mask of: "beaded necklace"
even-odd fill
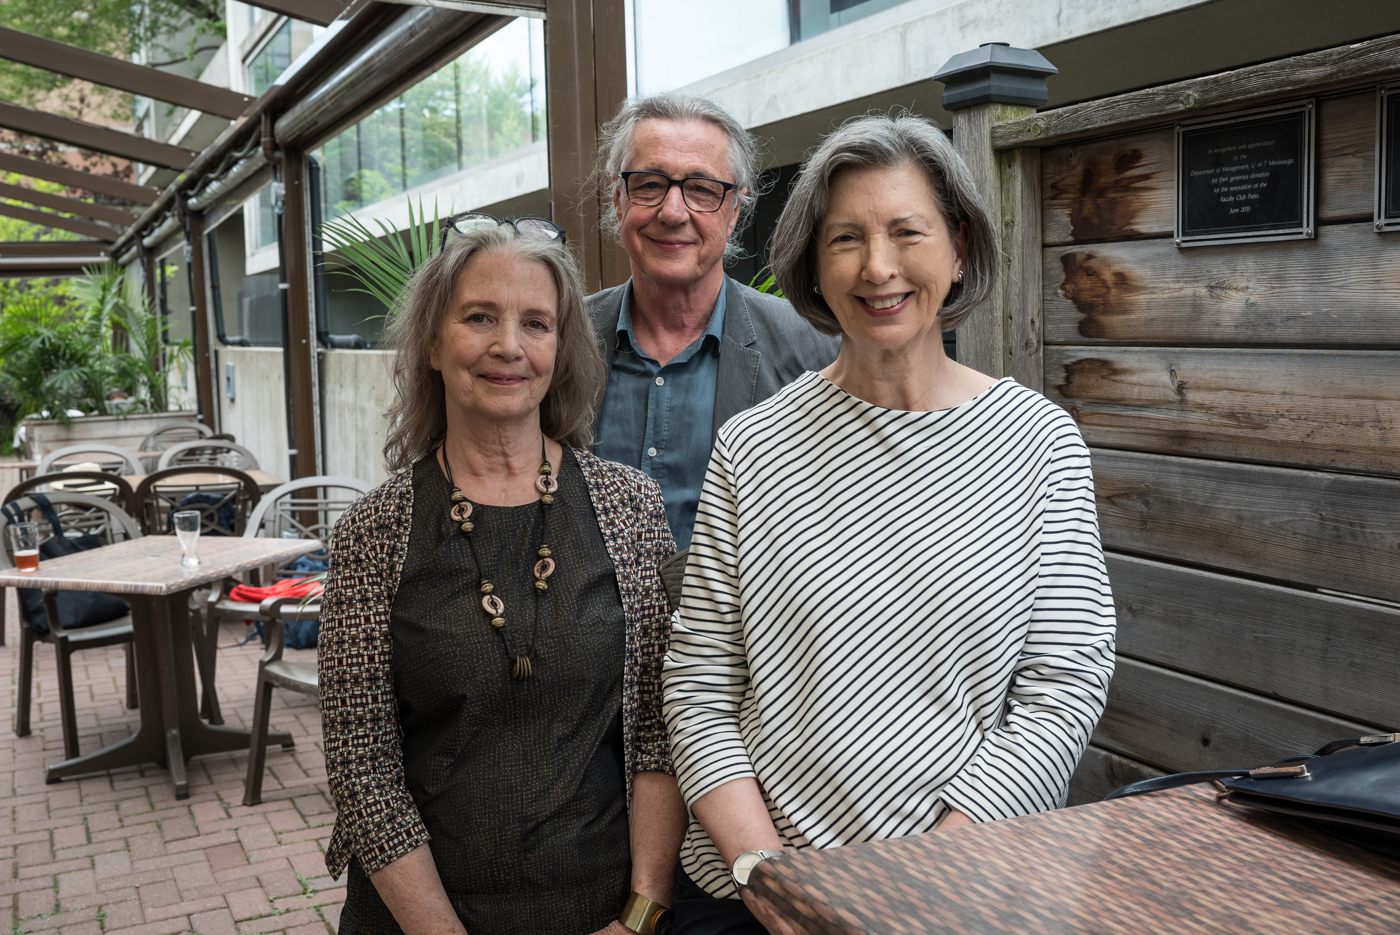
[[[550,507],[554,502],[559,483],[553,473],[542,436],[542,462],[535,484],[540,493],[541,542],[537,550],[538,561],[533,566],[535,594],[534,618],[531,628],[529,645],[524,655],[514,655],[511,677],[517,680],[529,679],[532,672],[531,661],[541,615],[540,603],[548,587],[547,580],[556,568],[547,541],[547,524]],[[492,627],[499,632],[509,655],[510,649],[504,633],[506,607],[504,601],[498,596],[476,549],[473,533],[476,524],[471,518],[474,510],[473,505],[455,484],[443,441],[440,449],[452,504],[449,515],[467,540],[480,576],[479,590],[482,595],[481,604]]]

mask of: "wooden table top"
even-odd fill
[[[202,473],[193,472],[170,478],[168,482],[158,485],[163,488],[168,486],[174,488],[207,484],[226,483],[230,482],[228,476],[215,473]],[[262,488],[268,489],[279,485],[283,482],[274,476],[260,470],[242,470],[248,475]],[[134,490],[144,480],[147,474],[123,476]]]
[[[12,569],[0,570],[0,587],[20,587],[164,596],[264,565],[281,563],[324,548],[320,540],[201,536],[198,548],[201,565],[188,568],[180,564],[182,552],[176,536],[147,536],[55,559],[41,559],[39,572],[22,574]]]
[[[1008,935],[1074,933],[1078,935],[1303,935],[1379,935],[1400,932],[1400,863],[1283,818],[1249,817],[1216,803],[1210,786],[1196,786],[948,831],[840,848],[804,851],[760,864],[750,881],[754,891],[807,933],[868,933],[872,935]]]

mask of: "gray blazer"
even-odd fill
[[[733,416],[765,400],[806,371],[821,371],[837,357],[840,338],[823,335],[796,314],[789,301],[759,292],[730,277],[727,282],[726,309],[721,341],[712,427],[712,445],[719,428]],[[605,362],[610,370],[615,351],[615,334],[627,283],[594,294],[585,300]]]

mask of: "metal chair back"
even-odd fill
[[[295,538],[317,539],[327,543],[334,524],[348,507],[371,489],[369,483],[353,478],[341,476],[318,475],[296,479],[280,485],[263,496],[251,515],[244,535],[249,537],[292,538],[288,533],[295,533]]]
[[[132,504],[138,511],[146,535],[173,535],[172,513],[179,510],[198,510],[201,514],[200,534],[243,535],[251,511],[260,498],[260,488],[252,477],[240,470],[216,465],[187,465],[163,469],[146,476],[137,487],[133,495]],[[219,523],[219,514],[227,505],[233,509],[232,528],[226,528]],[[195,493],[211,495],[208,503],[182,503],[188,496]]]
[[[190,422],[159,428],[148,434],[142,442],[139,451],[150,452],[162,451],[175,444],[207,438],[213,435],[212,429],[202,423]]]
[[[138,475],[144,472],[138,456],[127,449],[111,445],[96,443],[86,443],[65,447],[49,453],[40,460],[35,470],[35,476],[60,471],[63,463],[95,462],[103,472],[120,475]],[[77,457],[81,455],[91,457]]]
[[[34,492],[53,494],[61,493],[80,493],[108,500],[131,514],[134,490],[122,476],[98,471],[78,471],[67,470],[56,473],[39,475],[21,481],[12,487],[6,495],[7,502]]]
[[[157,466],[158,470],[185,465],[215,465],[235,468],[243,471],[260,469],[256,456],[246,448],[231,441],[205,439],[177,444],[165,450],[161,456]],[[236,458],[237,463],[228,463]]]
[[[63,534],[71,536],[97,534],[105,545],[141,537],[142,533],[135,519],[117,504],[102,498],[85,494],[62,492],[46,494],[58,517]],[[9,500],[38,522],[41,544],[53,538],[53,530],[30,495]],[[0,513],[0,541],[3,545],[0,555],[6,569],[14,568],[13,544],[8,533],[9,519]]]

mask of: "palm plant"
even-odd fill
[[[107,415],[112,409],[109,398],[120,392],[133,399],[135,409],[162,412],[168,408],[168,374],[173,366],[186,366],[193,360],[189,338],[173,345],[162,345],[159,316],[142,301],[134,301],[125,294],[123,272],[113,264],[88,270],[71,284],[70,295],[75,301],[61,304],[39,293],[25,293],[11,300],[0,317],[0,382],[12,397],[17,421],[31,414],[47,412],[66,424],[70,410]]]
[[[411,277],[436,251],[439,220],[437,203],[430,222],[420,200],[416,216],[411,201],[408,206],[409,222],[406,230],[400,233],[382,219],[375,221],[381,231],[377,234],[359,219],[349,215],[322,223],[321,236],[329,247],[341,255],[341,268],[359,282],[362,286],[348,290],[372,295],[394,313]]]
[[[11,301],[0,318],[0,360],[4,360],[0,378],[13,400],[16,420],[47,411],[67,423],[69,410],[106,412],[106,397],[113,386],[111,371],[102,355],[93,324],[94,316],[85,309],[69,309],[37,294],[23,294]]]
[[[775,277],[769,266],[765,266],[754,276],[749,285],[757,291],[773,295],[779,298],[784,298],[782,290],[777,286]]]
[[[103,352],[109,360],[114,379],[137,400],[139,408],[155,412],[166,412],[169,407],[169,374],[174,367],[183,370],[192,363],[192,346],[189,336],[174,344],[163,344],[160,316],[143,297],[134,301],[128,293],[124,273],[114,263],[84,270],[86,274],[73,282],[72,295],[91,309],[96,318]]]

